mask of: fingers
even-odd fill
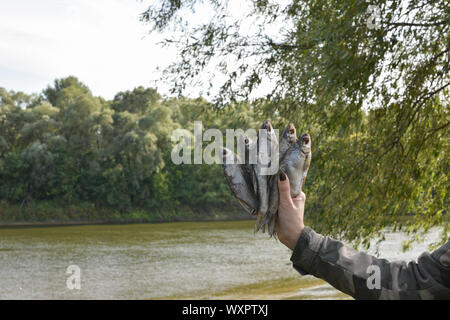
[[[306,200],[306,195],[302,192],[300,192],[296,197],[292,198],[293,202],[305,202]]]
[[[284,203],[287,204],[293,204],[292,201],[290,194],[290,188],[289,179],[287,175],[281,171],[280,172],[278,182],[279,193],[280,197],[280,205]]]
[[[300,192],[296,197],[292,198],[292,203],[293,201],[294,206],[298,208],[300,205],[304,205],[305,201],[306,201],[306,197],[304,193],[302,192]]]

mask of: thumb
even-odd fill
[[[282,171],[281,170],[279,174],[278,185],[279,191],[280,203],[291,203],[292,205],[292,200],[290,194],[290,185],[288,176]]]
[[[292,201],[295,207],[298,208],[303,205],[304,207],[306,198],[305,193],[301,192],[294,198],[292,198]]]

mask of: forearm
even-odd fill
[[[294,268],[302,274],[310,274],[323,279],[339,290],[358,299],[450,299],[449,279],[450,273],[449,259],[450,251],[450,242],[431,254],[425,253],[420,256],[417,263],[413,262],[390,262],[384,259],[380,259],[362,252],[356,251],[339,241],[318,234],[309,228],[305,228],[302,232],[294,250],[291,260],[294,264]]]

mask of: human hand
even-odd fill
[[[279,197],[279,206],[275,224],[275,231],[281,243],[282,243],[292,250],[294,249],[297,242],[304,227],[303,219],[304,215],[304,209],[306,197],[302,191],[296,198],[291,198],[290,193],[290,188],[289,179],[287,175],[281,172],[278,179]]]

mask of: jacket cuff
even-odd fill
[[[309,274],[314,260],[318,253],[322,244],[323,240],[323,236],[318,234],[308,227],[305,227],[301,233],[293,252],[290,260],[293,262],[293,266],[300,274],[304,275]]]

